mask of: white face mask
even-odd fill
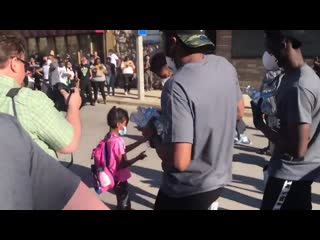
[[[161,79],[162,86],[165,86],[163,85],[167,82],[166,81],[170,79],[172,77],[168,77],[168,78]]]
[[[47,61],[47,65],[50,65],[52,62],[49,58]]]
[[[173,59],[169,57],[166,56],[166,61],[168,66],[172,72],[174,74],[177,70],[176,65]]]
[[[276,58],[272,55],[270,55],[266,50],[264,54],[263,53],[262,61],[264,66],[267,71],[276,71],[280,68],[279,67],[277,63],[278,62]]]

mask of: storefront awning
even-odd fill
[[[71,35],[86,34],[99,33],[103,33],[103,30],[20,30],[23,36],[27,38],[36,37],[43,37],[62,36]]]

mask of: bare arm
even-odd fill
[[[110,210],[83,182],[80,182],[80,183],[74,194],[72,196],[69,201],[66,205],[63,210]]]
[[[288,137],[291,141],[287,141],[287,152],[291,154],[292,156],[296,158],[300,158],[304,157],[307,151],[310,138],[310,124],[300,124],[298,125],[289,126],[288,129]]]
[[[243,118],[244,114],[245,107],[244,100],[242,97],[238,102],[237,107],[237,120],[239,120]]]
[[[71,153],[75,151],[79,145],[80,142],[81,132],[80,109],[81,101],[80,93],[78,88],[74,88],[74,93],[72,93],[70,99],[66,116],[67,121],[71,124],[74,130],[74,134],[71,143],[67,146],[62,149],[61,149],[57,152],[64,153]],[[64,95],[65,99],[67,99],[69,95],[64,89],[60,92]]]
[[[131,151],[147,141],[148,140],[143,137],[140,137],[142,138],[133,143],[127,146],[126,147],[126,153],[130,152]]]
[[[44,75],[40,72],[43,72],[43,69],[42,68],[38,68],[40,69],[36,70],[37,74],[41,75],[42,76]]]
[[[160,142],[157,138],[153,140],[155,141],[154,142],[157,153],[163,162],[163,166],[164,165],[168,167],[173,167],[181,172],[182,172],[186,171],[190,164],[192,156],[192,144],[190,143],[184,143],[164,144],[160,143]]]
[[[122,157],[119,167],[120,165],[120,168],[126,168],[132,165],[137,162],[137,161],[142,160],[146,157],[145,152],[140,153],[139,155],[134,158],[130,160],[128,160],[126,154],[123,154]]]
[[[304,156],[306,153],[308,148],[308,144],[310,139],[310,124],[305,124],[293,125],[289,127],[288,128],[287,133],[287,137],[281,137],[281,135],[272,129],[270,128],[265,124],[261,124],[258,129],[263,132],[264,135],[272,142],[276,143],[279,148],[281,148],[283,152],[285,152],[296,158],[300,158]],[[287,140],[290,139],[290,141]]]

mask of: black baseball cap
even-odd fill
[[[293,39],[303,44],[304,43],[309,42],[309,36],[306,30],[265,30],[265,38],[276,38],[283,37]]]

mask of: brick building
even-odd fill
[[[97,51],[99,56],[105,60],[106,52],[110,49],[114,49],[120,57],[129,56],[134,60],[136,56],[136,30],[21,30],[28,41],[29,55],[33,52],[37,52],[41,54],[47,54],[50,50],[54,50],[62,55],[69,53],[76,59],[83,54]],[[245,87],[249,85],[259,86],[264,74],[264,69],[262,63],[262,57],[264,50],[264,41],[263,30],[206,30],[206,34],[216,45],[216,54],[226,57],[236,68],[238,73],[241,86]],[[303,49],[305,55],[309,64],[312,64],[312,59],[316,56],[320,56],[320,30],[307,30],[310,36],[308,44]],[[145,55],[151,48],[151,51],[158,47],[157,44],[159,32],[156,30],[148,30],[148,37],[144,39],[145,43]]]
[[[243,88],[249,85],[260,86],[265,71],[262,62],[262,56],[265,50],[264,47],[263,30],[208,30],[211,34],[211,38],[216,44],[216,54],[227,58],[235,67],[238,73],[240,84]],[[302,49],[308,64],[312,65],[313,58],[316,56],[320,56],[320,30],[308,30],[308,41]]]

